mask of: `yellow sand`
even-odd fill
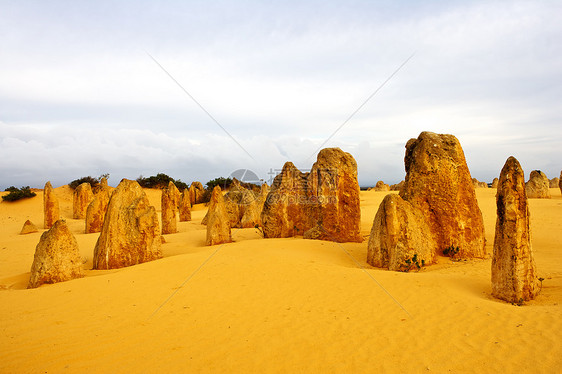
[[[26,218],[42,228],[42,191],[35,198],[12,203],[0,202],[0,373],[102,372],[276,373],[459,372],[536,372],[553,373],[562,371],[562,201],[559,189],[552,189],[552,200],[530,200],[533,246],[539,275],[545,279],[540,297],[524,306],[516,306],[490,298],[490,259],[455,263],[443,257],[438,264],[417,273],[397,273],[372,268],[366,265],[367,240],[360,244],[342,244],[298,238],[262,240],[256,229],[233,229],[234,244],[205,247],[205,227],[199,224],[207,209],[202,204],[193,208],[193,221],[178,223],[179,233],[165,236],[164,259],[119,270],[95,271],[91,270],[93,248],[99,234],[83,234],[84,221],[72,219],[72,201],[68,186],[55,189],[61,203],[61,212],[76,237],[85,259],[86,278],[25,290],[34,253],[41,233],[18,235]],[[487,249],[491,254],[495,221],[495,189],[476,190],[486,227]],[[361,192],[363,236],[367,238],[383,192]],[[146,190],[153,204],[160,210],[160,191]]]

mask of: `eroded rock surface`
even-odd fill
[[[66,281],[84,276],[80,254],[77,242],[75,238],[68,228],[64,220],[57,220],[49,230],[43,233],[36,248],[29,281],[27,288],[35,288],[47,283],[54,283]]]
[[[100,236],[95,246],[93,263],[94,269],[111,269],[129,266],[157,259],[162,257],[161,244],[160,226],[155,208],[151,206],[145,193],[137,182],[123,179],[111,196]]]
[[[517,302],[531,300],[536,296],[539,290],[535,264],[533,257],[529,219],[529,212],[523,171],[519,163],[514,157],[509,157],[501,171],[496,198],[497,210],[497,215],[492,263],[492,296],[510,302]]]

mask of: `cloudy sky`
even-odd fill
[[[56,187],[83,176],[110,173],[110,184],[116,185],[122,177],[133,179],[162,172],[185,182],[227,176],[237,169],[250,169],[266,180],[288,160],[303,170],[310,169],[319,147],[339,147],[356,157],[361,186],[381,180],[394,184],[404,177],[404,143],[424,130],[456,135],[462,144],[472,176],[487,182],[497,175],[509,155],[517,157],[527,173],[540,168],[551,178],[559,175],[562,165],[562,2],[552,1],[105,1],[4,1],[0,2],[0,188],[27,185],[40,188],[49,179]],[[328,142],[323,143],[359,108],[362,107]]]

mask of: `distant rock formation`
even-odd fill
[[[89,205],[94,197],[90,183],[82,183],[74,190],[73,197],[73,219],[84,219],[86,216],[86,212]]]
[[[206,245],[210,246],[213,245],[231,242],[231,229],[228,215],[220,186],[216,185],[212,192],[209,208],[207,226]]]
[[[54,223],[49,231],[43,233],[36,248],[29,281],[27,288],[35,288],[47,283],[54,283],[66,281],[84,276],[82,266],[78,245],[76,240],[68,228],[64,220],[59,220]]]
[[[24,235],[26,234],[38,232],[38,230],[36,226],[29,220],[26,220],[20,232],[20,235]]]
[[[539,290],[530,237],[529,213],[524,178],[524,173],[518,161],[513,157],[509,157],[501,172],[496,198],[497,208],[497,216],[492,263],[492,296],[510,302],[526,301],[535,298]]]
[[[530,175],[529,181],[526,184],[526,190],[527,198],[551,198],[549,187],[549,181],[546,175],[542,171],[538,170],[533,170]]]
[[[555,178],[550,179],[549,184],[549,188],[559,188],[560,180],[558,177],[553,177]]]
[[[201,182],[197,181],[193,181],[195,182],[192,182],[189,188],[191,199],[191,205],[197,204],[203,202],[203,197],[205,190]]]
[[[58,199],[55,194],[50,181],[45,184],[43,196],[44,208],[44,228],[47,229],[51,228],[54,223],[60,219],[60,212],[59,203]]]
[[[177,215],[180,197],[180,192],[172,181],[170,181],[167,187],[162,190],[161,201],[162,227],[162,234],[172,234],[177,232]]]
[[[488,188],[488,184],[485,182],[481,182],[476,179],[477,178],[472,178],[472,181],[474,188]]]
[[[382,192],[386,191],[390,191],[390,186],[382,181],[378,181],[373,189],[375,191],[382,191]]]
[[[492,188],[497,188],[498,186],[499,179],[498,178],[494,178],[492,184]]]
[[[191,220],[191,196],[189,190],[190,189],[184,189],[180,197],[179,204],[179,218],[180,222],[192,221]]]
[[[404,182],[403,180],[397,184],[394,184],[390,186],[390,190],[393,191],[399,191],[403,188],[404,184]]]
[[[396,194],[388,194],[383,200],[375,216],[368,244],[368,254],[367,263],[377,267],[386,268],[397,271],[409,270],[409,266],[413,265],[412,260],[415,256],[420,266],[432,264],[435,259],[435,250],[437,246],[432,235],[428,235],[430,229],[420,209],[416,208]]]
[[[361,242],[360,227],[359,188],[357,180],[357,166],[354,157],[338,148],[327,148],[320,151],[310,173],[301,173],[290,161],[285,164],[280,174],[276,176],[263,208],[261,218],[265,237],[287,237],[302,235],[308,239],[317,239],[341,242]]]
[[[368,262],[374,266],[385,264],[395,269],[400,266],[402,258],[411,254],[411,249],[419,239],[419,235],[426,236],[424,243],[428,248],[416,247],[418,258],[425,260],[425,264],[430,264],[437,254],[442,254],[446,248],[458,248],[457,258],[485,258],[485,239],[482,215],[477,203],[474,188],[461,146],[457,138],[451,135],[422,132],[417,139],[411,139],[407,142],[405,158],[406,178],[398,197],[385,199],[379,208],[371,232],[368,249]],[[405,222],[396,222],[394,217],[402,217]],[[409,205],[402,203],[400,199],[405,200]],[[401,233],[396,235],[398,229]]]
[[[104,220],[105,215],[107,211],[108,206],[111,194],[111,188],[107,186],[107,182],[103,184],[105,177],[102,181],[101,187],[96,188],[96,192],[86,211],[85,226],[85,234],[101,232]]]
[[[160,227],[155,207],[151,206],[145,193],[138,183],[134,181],[123,179],[112,194],[110,200],[100,236],[95,246],[93,264],[94,269],[111,269],[120,268],[154,260],[162,257]]]
[[[561,171],[559,179],[559,187],[562,195],[562,171]]]

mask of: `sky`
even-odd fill
[[[359,185],[370,186],[381,180],[391,184],[404,179],[404,144],[424,131],[456,135],[462,145],[472,177],[489,182],[496,177],[511,154],[519,160],[527,175],[539,168],[550,178],[560,176],[562,161],[562,1],[157,1],[0,1],[0,190],[13,186],[43,187],[47,180],[57,187],[80,177],[110,173],[109,185],[117,185],[122,178],[134,179],[164,173],[187,183],[228,176],[240,169],[249,169],[267,182],[290,160],[303,172],[310,169],[320,148],[339,147],[357,160]]]

